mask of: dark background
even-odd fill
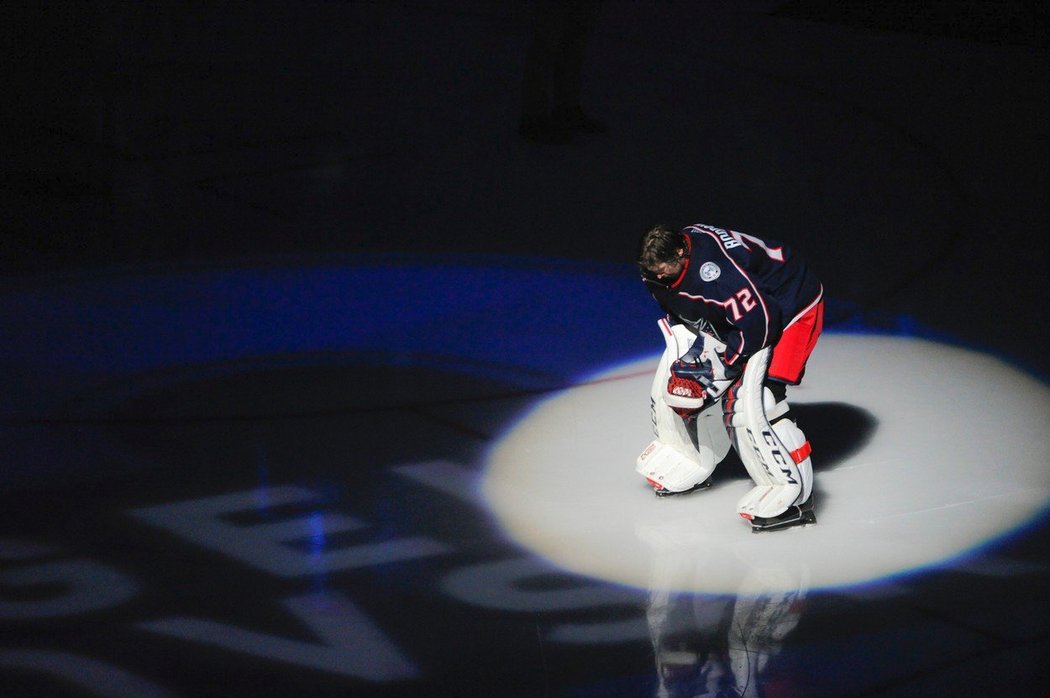
[[[654,222],[704,222],[795,244],[813,262],[828,291],[831,328],[877,329],[934,337],[992,352],[1045,380],[1050,373],[1044,271],[1050,213],[1047,13],[1038,2],[604,2],[586,51],[582,105],[610,131],[554,146],[523,141],[518,135],[519,95],[533,5],[448,0],[429,2],[267,3],[5,3],[0,6],[0,292],[13,293],[99,278],[196,269],[260,269],[399,255],[443,261],[468,255],[480,267],[621,265],[626,276],[639,232]],[[855,689],[866,695],[906,695],[962,666],[955,695],[989,672],[1036,677],[1048,637],[1042,627],[1023,638],[992,636],[974,652],[931,659]],[[252,403],[250,384],[265,383],[270,398],[382,379],[357,365],[341,374],[308,369],[179,387],[177,399],[206,412],[222,394],[233,411]],[[121,422],[121,438],[154,455],[193,443],[195,458],[216,458],[213,485],[236,485],[212,451],[239,452],[258,429],[250,424],[186,425],[159,438]],[[914,613],[939,622],[958,590],[955,578],[916,595],[861,607],[827,599],[815,617],[833,629],[837,611],[858,614],[872,633],[886,613]],[[555,684],[588,685],[608,657],[596,651],[583,661],[538,657],[532,648],[519,667],[484,675],[473,687],[523,681],[523,695],[550,693],[551,684],[529,683],[547,658]],[[206,657],[192,680],[151,654],[137,660],[144,673],[192,693],[236,691],[219,655]],[[7,510],[13,533],[32,528],[41,510],[55,516],[40,531],[63,530],[58,513],[76,507],[81,493],[55,481],[58,492]],[[83,530],[106,530],[107,511],[136,502],[147,482],[116,485],[90,507]],[[354,414],[348,435],[396,430],[397,417]],[[398,379],[426,383],[428,395],[465,384],[461,375],[422,372]],[[1027,618],[1044,607],[1045,571],[1011,612]],[[424,646],[409,617],[374,599],[389,627]],[[172,408],[172,394],[144,391],[120,413]],[[468,667],[446,647],[436,654],[450,667],[436,685],[455,686]],[[473,441],[459,449],[475,456],[486,436],[436,432],[424,438]],[[497,619],[511,646],[527,645],[532,629]],[[125,541],[121,554],[136,571],[151,567],[135,556],[146,539]],[[281,448],[308,449],[312,433],[290,428]],[[71,621],[47,629],[73,641],[93,633]],[[1022,544],[1024,559],[1042,561],[1043,533]],[[584,286],[537,295],[537,302],[557,305],[562,294],[588,294]],[[162,567],[193,588],[193,570],[168,561]],[[23,625],[8,645],[36,642],[38,627]],[[192,494],[193,485],[168,482],[159,498]],[[898,651],[914,659],[923,639],[910,635]],[[300,677],[263,675],[277,693]],[[514,400],[492,412],[497,423],[522,407]],[[312,687],[338,695],[345,686],[327,677]],[[976,400],[1010,401],[991,384]],[[83,542],[99,554],[109,546],[85,532]],[[379,518],[386,499],[378,496],[366,518]],[[254,589],[264,602],[286,590]],[[5,427],[20,429],[17,415],[6,415]],[[819,644],[816,623],[802,637]]]
[[[1036,276],[1047,222],[1046,14],[1037,3],[772,2],[604,3],[586,49],[582,88],[584,108],[610,126],[610,133],[557,148],[519,141],[519,91],[533,7],[526,3],[5,3],[0,17],[5,49],[2,118],[3,268],[7,279],[43,271],[267,256],[377,251],[499,253],[619,261],[629,260],[638,231],[653,222],[707,222],[794,243],[812,257],[832,297],[871,309],[902,312],[1033,364],[1041,353],[1044,285],[1015,285]]]

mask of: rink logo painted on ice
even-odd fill
[[[378,683],[419,679],[423,673],[415,660],[354,598],[335,590],[331,575],[389,564],[458,554],[456,547],[425,536],[410,536],[380,541],[302,547],[304,536],[350,533],[371,528],[369,523],[331,509],[319,492],[286,484],[133,509],[126,512],[136,521],[162,530],[196,546],[236,561],[255,573],[308,583],[310,589],[274,600],[296,627],[307,627],[314,638],[304,640],[300,631],[280,634],[205,616],[167,615],[130,622],[126,627],[186,643],[352,679]],[[0,600],[0,619],[28,622],[75,616],[116,608],[138,597],[145,585],[112,565],[76,556],[54,562],[57,546],[0,538],[0,586],[42,592]],[[552,576],[551,568],[532,556],[469,563],[443,572],[438,587],[443,595],[463,604],[502,612],[541,613],[553,611],[593,614],[595,610],[638,605],[637,594],[591,582],[571,588],[537,589],[534,580]],[[86,687],[104,677],[111,685],[127,687],[120,695],[168,696],[170,691],[123,668],[71,652],[43,652],[0,649],[0,666],[62,678]],[[544,640],[573,645],[648,640],[647,626],[619,621],[580,621],[563,615],[546,626]],[[444,461],[406,464],[390,469],[396,475],[473,506],[478,502],[473,489],[474,473],[464,466]],[[279,521],[245,522],[244,516],[262,508],[286,512]],[[326,578],[323,589],[312,582]]]

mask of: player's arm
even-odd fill
[[[711,285],[712,298],[707,301],[722,308],[730,328],[725,337],[725,350],[719,358],[721,371],[714,370],[709,361],[702,355],[704,343],[698,342],[671,366],[672,374],[684,381],[690,381],[702,386],[707,397],[716,398],[740,375],[749,357],[766,346],[770,346],[779,339],[779,311],[758,289],[756,284],[733,264],[719,277],[719,285]]]

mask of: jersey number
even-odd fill
[[[731,312],[734,321],[738,321],[743,318],[743,314],[748,312],[755,308],[757,304],[753,297],[752,293],[747,288],[743,288],[727,300],[727,305]]]

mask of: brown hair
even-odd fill
[[[666,225],[659,224],[646,231],[639,242],[636,258],[636,263],[643,272],[663,262],[670,262],[679,258],[679,250],[685,247],[685,243],[682,233]]]

